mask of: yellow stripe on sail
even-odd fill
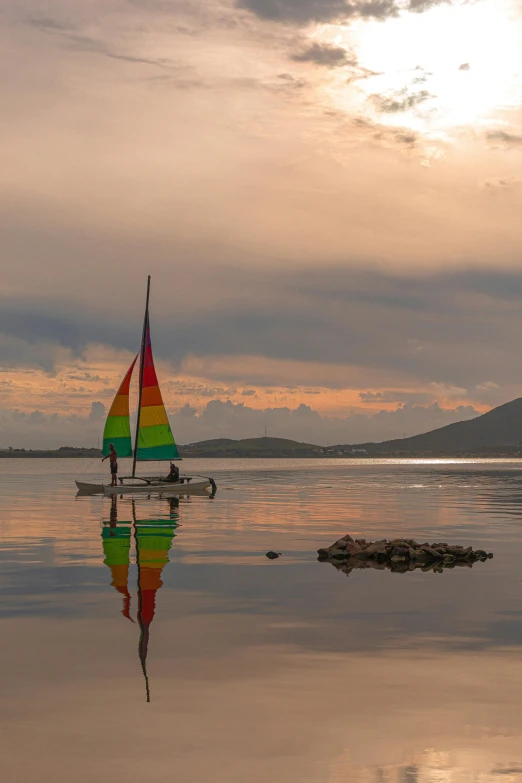
[[[156,406],[150,406],[142,407],[140,419],[140,428],[158,425],[168,424],[169,422],[165,409],[163,405]]]

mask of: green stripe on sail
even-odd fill
[[[169,424],[160,424],[146,427],[140,427],[138,439],[138,448],[146,448],[174,444],[174,440],[171,429]]]
[[[103,436],[104,440],[112,438],[131,438],[129,418],[128,416],[109,416],[107,419]]]
[[[137,460],[142,461],[165,460],[180,459],[179,453],[175,442],[167,445],[162,445],[154,447],[142,448],[138,447],[137,452]]]
[[[140,428],[138,440],[137,459],[141,461],[148,460],[166,460],[179,458],[179,454],[169,423]]]
[[[110,450],[109,445],[113,444],[118,455],[118,458],[129,457],[133,456],[132,444],[130,434],[128,437],[120,438],[111,437],[109,438],[105,438],[103,442],[103,448],[102,452],[104,456],[108,455]]]

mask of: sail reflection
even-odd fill
[[[147,669],[147,657],[151,624],[154,618],[156,609],[156,594],[163,584],[161,577],[164,567],[170,561],[168,556],[179,521],[179,498],[168,498],[169,511],[168,517],[152,519],[137,519],[136,501],[132,499],[132,519],[127,521],[118,520],[117,496],[112,496],[109,521],[104,523],[102,530],[102,540],[105,557],[103,562],[110,568],[112,579],[111,584],[123,597],[122,615],[134,623],[131,614],[131,595],[129,591],[129,571],[131,563],[131,543],[134,543],[137,572],[137,609],[136,618],[140,630],[138,654],[145,681],[147,703],[150,701],[150,691]]]

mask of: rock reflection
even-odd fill
[[[137,572],[137,612],[136,617],[140,631],[138,654],[145,681],[147,702],[150,702],[150,690],[147,669],[147,657],[151,624],[154,618],[156,609],[156,594],[162,585],[161,575],[164,567],[169,561],[168,555],[175,535],[175,530],[179,523],[179,499],[175,497],[168,498],[169,510],[169,517],[148,520],[136,518],[136,502],[132,500],[132,519],[128,521],[118,520],[117,496],[112,496],[108,523],[104,523],[102,531],[103,548],[105,556],[104,563],[110,568],[112,577],[111,585],[123,596],[123,606],[121,611],[124,617],[134,622],[131,616],[131,597],[128,583],[129,579],[131,536],[135,549]]]

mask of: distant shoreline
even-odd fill
[[[362,454],[311,453],[301,450],[291,453],[269,453],[257,451],[248,451],[235,453],[231,451],[220,452],[197,452],[193,450],[185,452],[180,446],[180,454],[183,459],[315,459],[323,460],[334,459],[370,460],[375,459],[522,459],[522,455],[518,451],[450,452],[377,452]],[[53,450],[24,450],[0,451],[0,459],[40,459],[101,458],[102,454],[101,450],[95,449],[62,449]]]

